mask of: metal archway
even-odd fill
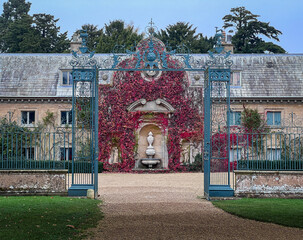
[[[69,195],[78,196],[85,196],[88,189],[93,189],[96,197],[98,193],[98,77],[98,72],[103,71],[180,71],[203,72],[205,76],[204,91],[204,182],[205,195],[207,198],[215,196],[233,196],[233,191],[230,185],[229,148],[229,139],[230,87],[230,69],[232,62],[229,58],[230,52],[225,53],[221,43],[222,33],[216,29],[216,43],[215,52],[209,52],[209,59],[203,65],[203,60],[192,57],[188,48],[184,45],[179,46],[175,49],[167,51],[163,43],[154,37],[154,26],[152,20],[148,29],[149,36],[134,50],[123,50],[124,46],[116,46],[113,53],[99,63],[94,58],[94,52],[87,53],[88,49],[86,45],[88,33],[83,32],[79,35],[82,39],[82,45],[80,48],[80,54],[73,52],[73,58],[70,63],[73,68],[72,74],[73,80],[73,106],[72,110],[73,120],[72,134],[73,138],[72,175],[72,185],[68,191]],[[217,179],[214,167],[217,161],[227,161],[227,173],[221,178]],[[223,129],[225,133],[227,142],[222,145],[215,144],[215,136],[223,133]],[[215,125],[216,115],[223,116],[222,120]],[[171,59],[175,61],[175,65],[170,65],[167,59]],[[88,147],[86,151],[80,149],[83,144]],[[224,148],[225,155],[220,155],[220,150]],[[131,61],[124,61],[127,59]]]

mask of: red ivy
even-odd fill
[[[154,122],[161,126],[168,134],[168,140],[167,145],[168,149],[169,161],[168,166],[170,170],[177,171],[186,170],[180,163],[180,158],[181,148],[180,143],[181,139],[202,139],[202,133],[203,129],[202,118],[188,97],[186,91],[188,84],[183,72],[174,72],[164,72],[157,80],[147,81],[143,79],[140,72],[115,72],[112,86],[104,85],[99,86],[100,97],[99,102],[99,161],[103,161],[105,170],[114,171],[131,171],[135,164],[135,147],[136,145],[135,132],[138,127],[147,113],[139,112],[128,112],[127,107],[132,103],[143,98],[148,101],[152,101],[160,98],[166,100],[175,108],[175,112],[171,116],[163,113],[150,113],[149,117],[152,117]],[[120,158],[122,161],[116,164],[109,164],[108,161],[113,146],[117,146],[121,154]],[[175,62],[169,61],[170,67],[174,66]]]

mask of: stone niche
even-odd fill
[[[147,157],[146,152],[148,145],[147,139],[149,132],[152,132],[154,138],[153,145],[155,152],[154,159],[160,159],[160,163],[156,167],[156,169],[168,169],[168,153],[166,144],[167,140],[167,130],[158,125],[151,119],[146,118],[140,125],[136,133],[138,141],[138,146],[136,160],[135,169],[148,169],[139,161],[142,159],[146,159]],[[151,101],[147,101],[143,98],[132,103],[127,109],[128,111],[133,112],[139,111],[149,113],[165,113],[172,114],[175,110],[169,103],[162,99],[158,99]]]
[[[137,133],[138,135],[138,146],[136,164],[136,168],[141,169],[147,168],[141,164],[140,160],[146,158],[147,158],[146,151],[146,150],[148,146],[147,137],[149,132],[152,132],[153,134],[154,139],[153,146],[156,152],[154,158],[157,159],[161,159],[160,166],[157,167],[160,168],[167,168],[168,164],[168,156],[165,138],[166,138],[161,128],[155,124],[151,123],[145,123],[142,127],[138,129]]]

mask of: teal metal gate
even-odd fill
[[[87,33],[81,33],[82,41],[81,54],[73,53],[74,58],[71,62],[73,69],[73,136],[72,179],[72,184],[69,190],[69,195],[74,195],[81,196],[86,195],[87,189],[94,189],[96,197],[98,186],[98,171],[97,167],[98,147],[98,91],[97,72],[104,71],[139,71],[143,72],[176,71],[205,72],[204,118],[205,122],[204,131],[204,160],[205,164],[204,169],[205,177],[204,182],[205,194],[207,197],[218,196],[229,196],[233,195],[233,191],[230,186],[229,147],[229,120],[230,102],[229,98],[230,74],[230,67],[232,63],[228,58],[230,52],[224,53],[221,43],[222,34],[217,31],[215,37],[217,41],[215,49],[217,53],[209,52],[210,60],[205,62],[200,58],[195,59],[191,56],[188,48],[184,45],[178,46],[174,51],[168,46],[169,51],[154,37],[155,31],[152,20],[147,32],[148,36],[148,44],[139,46],[136,51],[125,50],[125,52],[119,53],[115,51],[102,61],[97,64],[93,57],[94,53],[86,54],[87,50],[86,43]],[[173,59],[177,63],[173,66],[168,64],[168,59]],[[122,50],[125,46],[116,46],[114,49]],[[221,144],[219,140],[223,133],[225,137]],[[132,59],[128,64],[125,59]]]
[[[230,173],[230,132],[229,125],[230,103],[230,69],[218,69],[208,68],[205,73],[204,102],[204,161],[204,185],[206,197],[226,197],[233,196],[233,190],[230,182],[231,178]]]
[[[205,195],[208,199],[211,197],[228,197],[233,196],[234,192],[231,186],[230,161],[230,86],[231,72],[230,67],[233,63],[228,58],[230,53],[224,53],[221,43],[222,34],[217,32],[216,36],[217,40],[217,46],[215,49],[218,54],[210,54],[211,59],[206,63],[207,67],[205,72],[204,91],[204,189]]]
[[[93,58],[93,52],[89,55],[85,54],[87,52],[86,41],[87,33],[81,33],[82,40],[81,54],[73,53],[74,57],[70,64],[73,66],[72,74],[73,84],[72,113],[72,166],[70,170],[71,176],[71,186],[68,191],[69,196],[87,196],[87,189],[93,189],[96,198],[98,194],[98,92],[97,69],[96,61]]]

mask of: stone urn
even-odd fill
[[[151,132],[149,132],[147,139],[149,146],[147,147],[146,154],[148,158],[153,158],[153,157],[155,154],[155,150],[153,146],[152,145],[154,140],[153,133]]]
[[[151,132],[148,133],[147,141],[149,145],[148,146],[146,150],[146,152],[147,158],[145,158],[141,159],[141,163],[151,169],[152,168],[158,164],[160,163],[160,159],[155,159],[154,156],[156,152],[155,151],[154,147],[152,145],[154,141],[153,133]]]

